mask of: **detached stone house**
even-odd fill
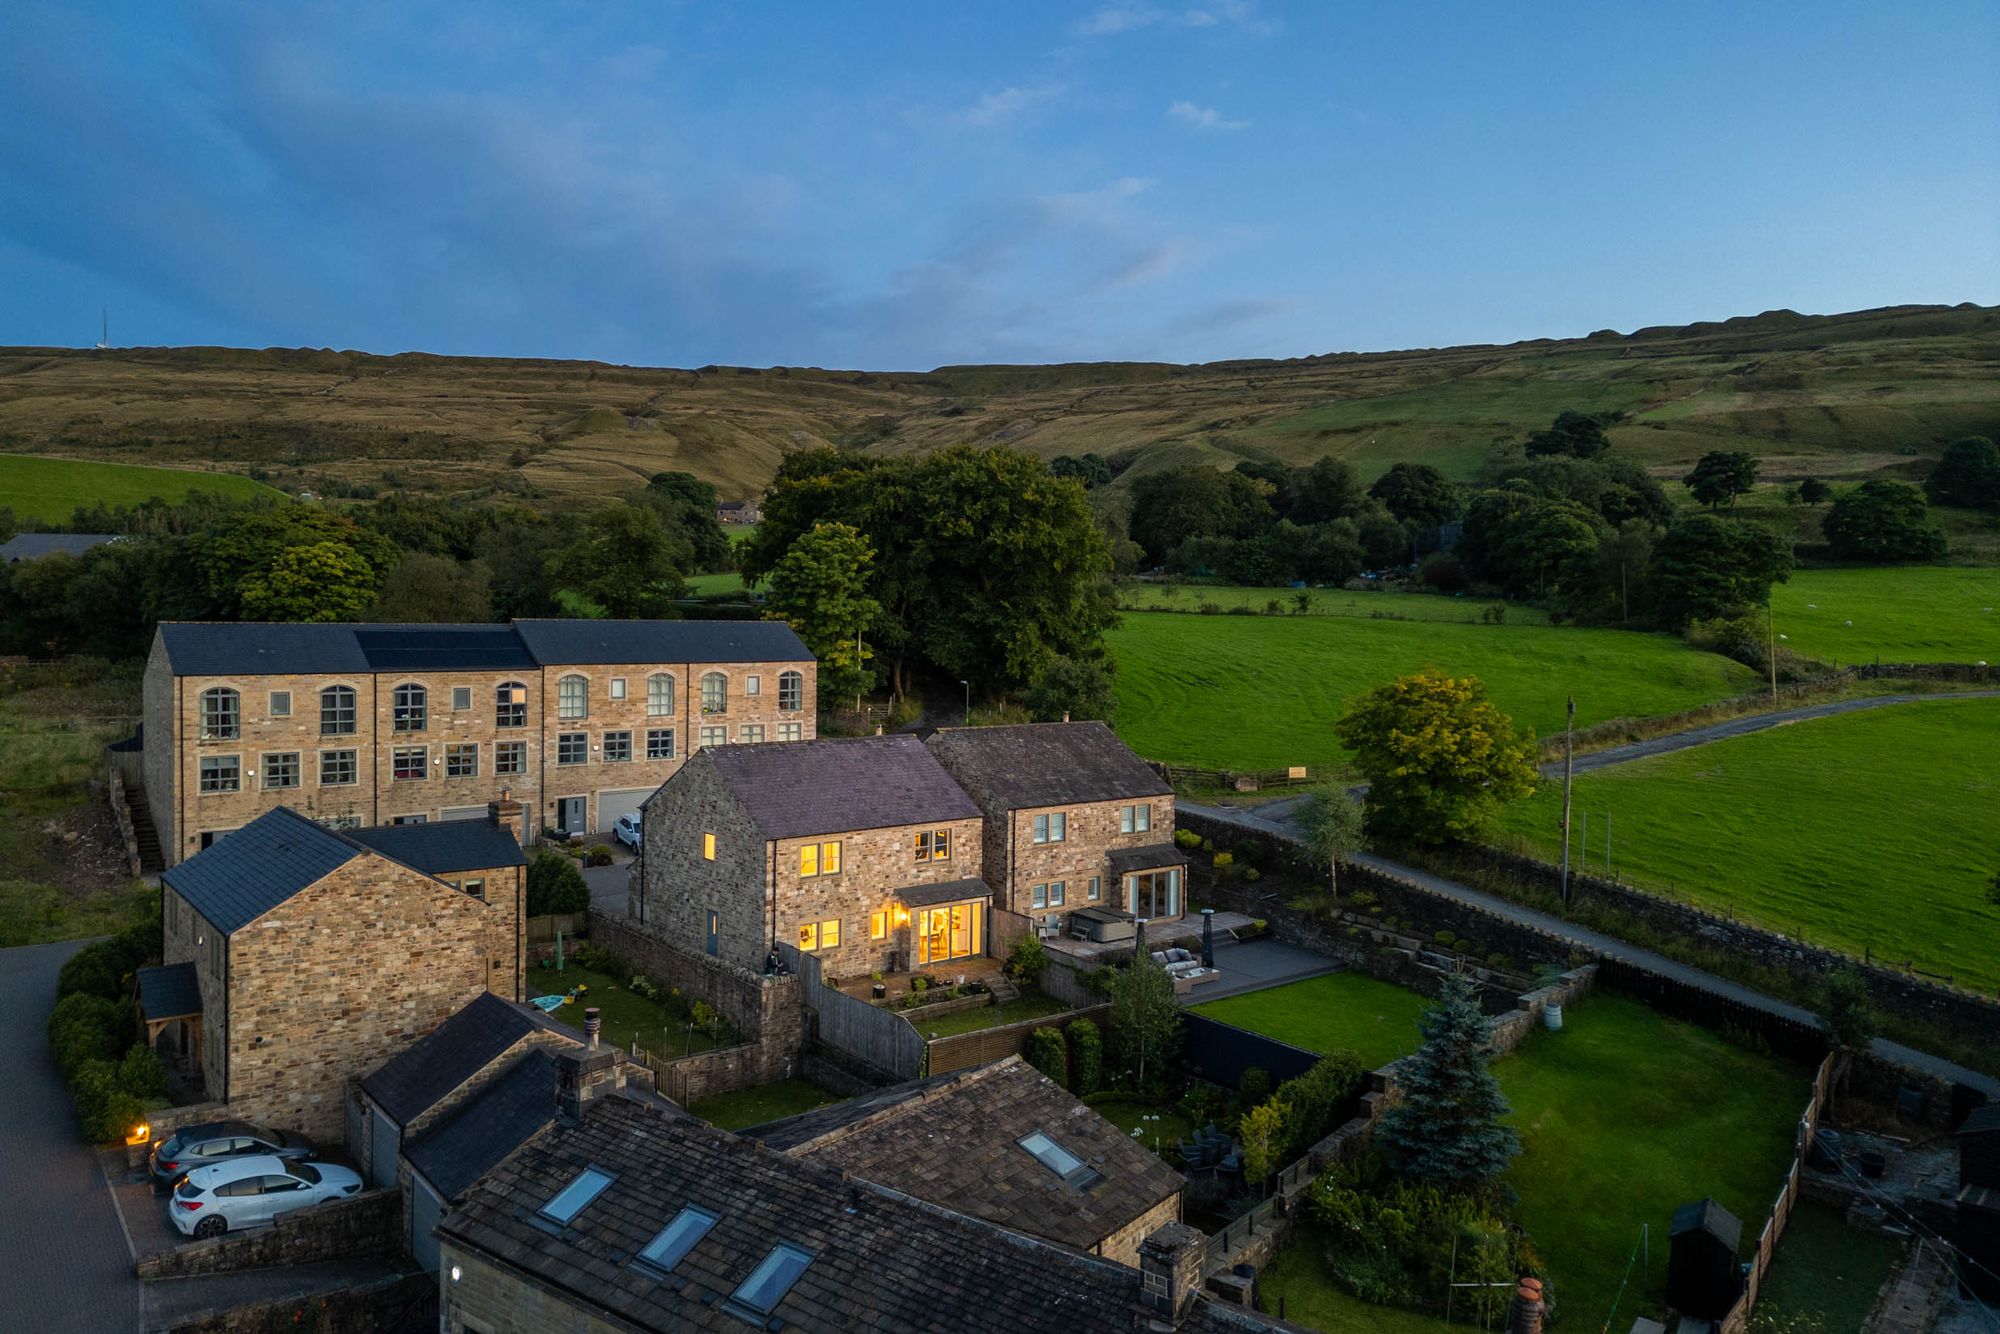
[[[477,883],[475,894],[369,845],[370,831],[336,832],[280,807],[162,875],[164,962],[139,977],[143,1012],[154,1045],[198,1059],[208,1097],[228,1103],[233,1113],[335,1142],[343,1137],[346,1084],[404,1049],[485,992],[517,1000],[522,989],[523,857],[511,834],[491,824],[393,832],[396,853],[424,862],[423,852],[406,839],[448,837],[455,849],[429,860],[452,864],[460,884]]]
[[[939,730],[926,745],[985,814],[985,872],[996,893],[996,907],[1060,929],[1068,915],[1086,909],[1096,914],[1157,920],[1185,915],[1184,870],[1187,860],[1174,843],[1174,800],[1170,786],[1100,721]]]
[[[825,1108],[749,1129],[743,1133],[775,1149],[980,1220],[1136,1268],[1142,1240],[1179,1217],[1185,1179],[1157,1156],[1016,1055],[984,1066],[879,1090]]]
[[[812,738],[815,729],[816,663],[788,625],[770,621],[522,621],[504,625],[161,623],[143,679],[142,769],[147,808],[170,866],[281,804],[338,827],[477,819],[503,793],[523,803],[521,839],[549,829],[608,832],[700,747]]]
[[[827,974],[850,977],[873,971],[936,966],[985,953],[990,890],[981,877],[981,812],[916,738],[899,735],[703,750],[646,801],[641,862],[634,879],[631,914],[684,948],[759,970],[778,940],[820,957]]]

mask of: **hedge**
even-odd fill
[[[1067,1034],[1074,1085],[1071,1091],[1081,1098],[1098,1091],[1102,1084],[1103,1056],[1102,1038],[1097,1024],[1090,1019],[1076,1019],[1067,1026]]]
[[[573,860],[563,855],[545,849],[536,853],[529,865],[526,884],[527,912],[530,917],[587,912],[590,906],[590,890]]]
[[[1050,1027],[1034,1029],[1027,1039],[1023,1054],[1028,1063],[1065,1088],[1069,1085],[1065,1046],[1061,1030]]]

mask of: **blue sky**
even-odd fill
[[[2000,9],[1987,0],[1905,4],[1292,4],[1227,0],[1085,4],[569,3],[76,5],[13,0],[0,13],[0,343],[87,345],[109,305],[114,343],[321,346],[687,365],[717,362],[913,369],[954,362],[1278,356],[1569,335],[1789,308],[1818,313],[1905,302],[2000,302]]]

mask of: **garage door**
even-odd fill
[[[433,1231],[440,1221],[442,1201],[422,1180],[413,1180],[411,1194],[411,1252],[417,1264],[427,1271],[436,1272],[440,1265],[439,1242]]]
[[[443,807],[440,812],[440,821],[457,821],[483,819],[487,813],[487,807],[483,806]]]
[[[609,832],[618,818],[624,815],[636,813],[645,801],[657,788],[632,788],[601,791],[598,795],[599,819],[598,828],[600,832]]]
[[[377,1107],[373,1113],[369,1179],[375,1187],[389,1188],[395,1186],[397,1177],[397,1161],[399,1154],[399,1131]]]
[[[366,1110],[358,1093],[350,1094],[347,1102],[344,1127],[346,1151],[366,1173],[366,1164],[363,1157],[366,1144],[365,1127]]]

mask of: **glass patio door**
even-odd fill
[[[1180,871],[1175,869],[1128,875],[1126,879],[1126,910],[1134,916],[1150,920],[1180,916]]]
[[[981,906],[973,902],[954,905],[923,910],[920,915],[918,950],[920,964],[931,965],[975,956],[981,952]]]

